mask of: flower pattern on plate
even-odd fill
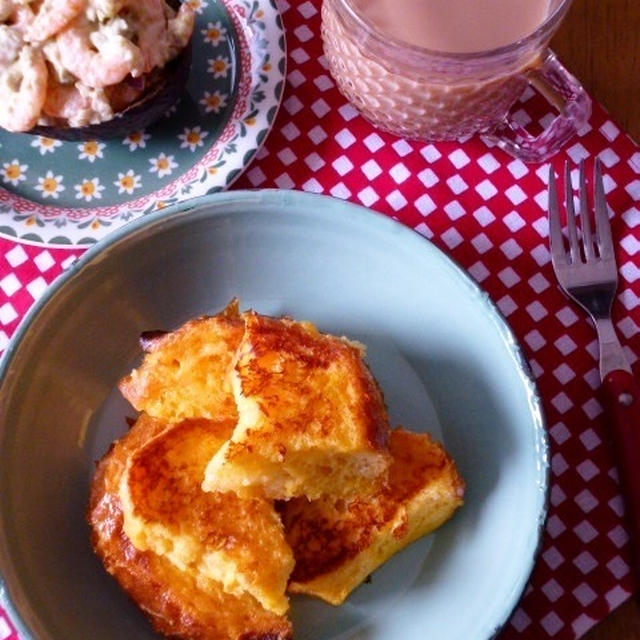
[[[218,46],[227,33],[227,30],[220,21],[214,23],[209,22],[206,28],[201,30],[201,32],[204,37],[204,41],[216,47]]]
[[[133,169],[130,169],[125,173],[118,172],[118,179],[113,183],[118,189],[118,193],[126,193],[130,195],[137,189],[141,188],[141,176],[135,174]]]
[[[174,156],[172,155],[167,156],[165,153],[161,153],[158,157],[150,159],[151,167],[149,171],[153,173],[157,173],[158,177],[161,178],[172,174],[174,169],[178,168],[178,164],[174,161]]]
[[[44,155],[48,153],[53,153],[57,148],[62,146],[63,142],[51,138],[42,136],[38,136],[38,137],[31,141],[31,147],[38,149],[40,155]]]
[[[95,199],[101,199],[101,192],[105,190],[105,186],[101,184],[98,177],[93,177],[95,178],[86,179],[79,184],[74,185],[77,199],[83,199],[87,202],[90,202]]]
[[[211,93],[205,90],[204,96],[199,102],[204,108],[206,113],[211,113],[209,112],[218,113],[222,109],[227,106],[227,96],[223,95],[218,91]]]
[[[61,192],[65,190],[65,187],[63,183],[64,179],[62,175],[54,175],[51,170],[47,171],[45,176],[41,176],[37,177],[38,183],[34,188],[41,193],[43,198],[47,198],[50,197],[56,199],[58,198]]]
[[[20,182],[26,180],[26,173],[29,165],[21,164],[19,160],[15,159],[10,162],[3,163],[2,176],[3,181],[17,187]]]
[[[146,142],[150,139],[150,135],[144,131],[133,131],[123,139],[123,144],[127,146],[131,152],[135,151],[138,149],[142,149],[146,148]]]
[[[187,128],[177,137],[181,142],[180,148],[188,148],[191,152],[195,152],[200,147],[204,147],[204,139],[209,135],[207,131],[203,131],[200,126],[191,128]]]
[[[228,74],[231,64],[228,57],[224,56],[220,56],[208,60],[208,72],[213,75],[214,78],[226,78]]]
[[[78,146],[80,153],[78,157],[81,160],[87,160],[92,163],[97,159],[102,159],[104,156],[103,151],[106,145],[104,143],[92,140],[81,143]]]

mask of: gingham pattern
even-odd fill
[[[558,288],[550,265],[546,211],[546,165],[525,165],[474,138],[460,143],[423,144],[405,141],[374,131],[337,92],[322,57],[319,35],[319,0],[280,4],[288,36],[289,56],[288,84],[282,109],[266,145],[245,175],[236,184],[236,188],[265,187],[293,188],[328,194],[361,203],[395,217],[424,235],[467,269],[502,310],[523,345],[543,399],[550,434],[552,463],[551,505],[541,555],[523,599],[503,631],[502,639],[577,638],[631,595],[629,555],[621,501],[606,432],[597,372],[597,346],[594,330],[582,312],[566,300]],[[564,160],[600,157],[606,168],[606,188],[621,277],[613,317],[635,374],[640,377],[640,151],[597,104],[588,128],[552,161],[558,172]],[[31,246],[0,238],[0,349],[4,348],[23,316],[45,287],[82,252]],[[528,91],[519,107],[519,118],[535,127],[551,119],[546,103]],[[8,620],[0,615],[0,640],[17,639]]]

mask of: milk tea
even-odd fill
[[[381,32],[401,41],[436,51],[464,53],[494,49],[517,41],[536,30],[548,15],[550,0],[353,0],[353,6],[362,17],[369,21]]]
[[[380,128],[405,137],[426,140],[449,140],[491,129],[504,119],[528,82],[527,71],[537,66],[546,43],[544,34],[523,42],[519,42],[544,24],[552,8],[570,0],[324,0],[322,10],[322,32],[325,54],[332,74],[343,94],[374,124]],[[503,45],[511,46],[503,53],[490,53]]]

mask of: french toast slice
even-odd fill
[[[178,422],[186,418],[199,417],[221,420],[237,420],[237,411],[232,392],[229,374],[236,349],[244,332],[244,324],[238,312],[238,302],[234,299],[220,314],[193,319],[171,332],[148,332],[142,336],[141,342],[145,353],[142,364],[121,380],[118,386],[123,396],[138,410],[171,423]]]
[[[156,630],[169,636],[186,640],[292,640],[292,626],[285,617],[266,610],[248,593],[234,595],[226,593],[218,581],[198,578],[187,571],[183,571],[166,558],[149,551],[141,551],[134,546],[124,532],[122,507],[119,493],[122,477],[129,458],[144,442],[165,430],[167,425],[156,421],[138,421],[125,437],[115,443],[99,463],[92,482],[88,514],[93,548],[108,571],[148,617]]]
[[[234,493],[205,493],[200,489],[205,465],[230,435],[236,423],[229,421],[214,421],[203,419],[187,419],[162,431],[131,454],[122,477],[119,493],[124,515],[124,532],[136,548],[143,551],[149,550],[167,558],[181,570],[194,575],[197,580],[208,579],[219,581],[227,593],[239,595],[245,592],[251,594],[264,608],[283,615],[289,607],[285,591],[294,563],[292,552],[285,540],[282,524],[272,503],[260,498],[241,498]],[[158,421],[142,413],[138,421],[149,423]]]
[[[232,379],[232,385],[238,412],[238,423],[230,439],[213,457],[206,470],[203,487],[206,491],[235,491],[243,495],[263,495],[269,498],[285,499],[303,495],[313,498],[326,494],[346,496],[360,494],[382,478],[389,464],[386,448],[389,426],[382,393],[362,357],[362,347],[345,339],[321,333],[310,323],[264,316],[250,311],[242,314],[245,330],[237,351]]]
[[[389,446],[392,458],[387,485],[347,501],[330,495],[314,501],[299,497],[279,505],[288,541],[292,548],[296,562],[289,586],[290,592],[316,596],[334,605],[338,605],[379,566],[412,542],[434,530],[450,518],[463,501],[464,484],[453,462],[442,446],[425,434],[412,433],[402,429],[394,429],[390,435]]]

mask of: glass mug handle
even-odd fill
[[[577,79],[570,74],[549,48],[543,52],[540,64],[523,74],[524,80],[536,88],[560,113],[538,136],[531,136],[524,127],[515,121],[510,113],[506,115],[506,120],[490,132],[483,134],[483,138],[495,144],[512,155],[526,162],[543,162],[562,148],[567,141],[588,121],[591,113],[591,101],[588,95]]]

